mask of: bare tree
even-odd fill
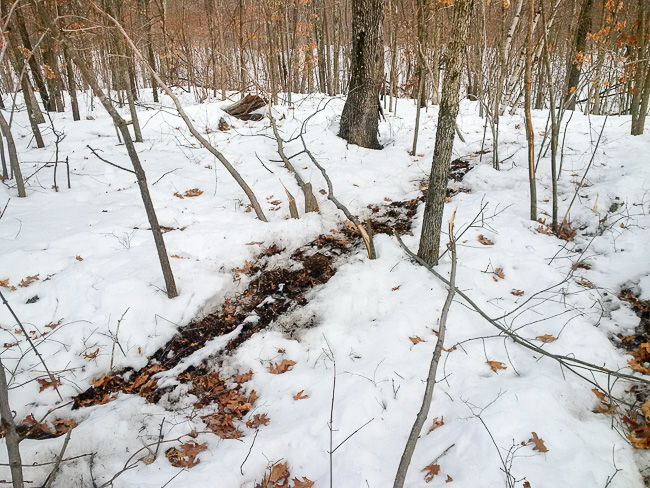
[[[437,265],[438,259],[442,221],[445,198],[456,126],[456,120],[459,109],[459,94],[462,69],[462,56],[469,29],[473,0],[456,0],[454,4],[454,15],[452,31],[446,55],[446,72],[444,77],[432,166],[430,175],[418,255],[422,259],[429,265]]]
[[[379,116],[378,107],[380,90],[383,82],[383,32],[384,0],[352,0],[352,33],[351,74],[347,99],[341,117],[339,136],[351,143],[368,148],[377,149],[381,148],[377,138]]]

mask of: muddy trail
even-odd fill
[[[256,259],[233,271],[233,280],[242,279],[242,274],[250,280],[244,291],[225,300],[221,308],[184,326],[166,345],[155,352],[145,367],[137,371],[128,369],[92,380],[94,385],[74,399],[74,409],[107,403],[120,392],[139,395],[151,402],[157,402],[170,388],[157,388],[156,374],[174,368],[184,359],[204,347],[209,340],[231,333],[241,326],[239,333],[229,341],[222,354],[232,351],[257,332],[267,328],[285,314],[305,305],[308,292],[315,287],[327,283],[336,272],[335,260],[359,250],[363,245],[361,237],[351,223],[347,222],[329,234],[320,236],[296,250],[281,249],[276,245],[271,246],[258,255]],[[427,189],[422,187],[420,197],[406,201],[388,201],[383,205],[369,205],[371,226],[374,234],[392,234],[394,230],[401,234],[409,232],[419,204],[425,200]],[[194,393],[208,391],[202,385],[210,374],[204,364],[197,368],[189,367],[177,377],[181,383],[192,382]],[[452,162],[451,180],[459,181],[473,166],[459,159]],[[239,387],[229,390],[216,378],[221,395],[233,395],[246,405],[253,404],[242,396]],[[448,199],[459,190],[447,190]],[[280,259],[285,263],[282,267],[276,266]],[[242,414],[248,409],[239,406]]]

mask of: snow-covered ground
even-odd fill
[[[170,301],[166,296],[152,237],[134,176],[98,160],[87,146],[111,162],[129,168],[130,163],[107,114],[85,96],[81,122],[73,122],[69,114],[51,114],[55,130],[66,135],[59,147],[60,159],[69,157],[71,188],[67,189],[64,164],[57,167],[58,193],[53,188],[53,167],[40,164],[54,159],[54,132],[45,129],[46,149],[35,149],[24,112],[16,112],[13,126],[29,196],[19,200],[11,181],[0,187],[0,210],[10,200],[0,223],[0,278],[8,287],[0,289],[29,332],[50,370],[61,379],[62,402],[52,387],[39,390],[46,373],[5,307],[0,308],[2,359],[11,374],[11,405],[19,422],[32,413],[37,420],[61,404],[48,418],[76,420],[64,458],[60,468],[55,487],[91,486],[103,484],[130,463],[134,465],[114,480],[113,486],[253,487],[275,462],[286,462],[293,478],[313,480],[315,485],[333,487],[390,487],[421,399],[447,288],[426,270],[411,261],[392,236],[376,235],[377,260],[369,261],[362,246],[336,261],[337,274],[307,295],[308,303],[281,321],[295,333],[274,326],[255,335],[227,357],[220,352],[226,341],[215,339],[200,357],[223,359],[220,377],[253,371],[253,378],[243,386],[259,396],[247,418],[264,413],[271,421],[256,432],[242,424],[243,438],[225,440],[209,432],[199,418],[215,409],[196,410],[187,386],[181,386],[156,404],[123,393],[107,404],[73,410],[70,400],[111,369],[139,368],[186,323],[221,306],[226,298],[244,290],[250,278],[233,279],[233,272],[274,244],[287,251],[282,256],[340,225],[345,217],[318,191],[327,187],[320,173],[303,153],[292,163],[313,186],[322,212],[291,220],[284,186],[302,203],[294,178],[279,162],[268,121],[244,122],[229,118],[222,110],[229,102],[196,103],[185,94],[185,105],[195,124],[239,170],[261,202],[270,223],[257,221],[244,195],[223,167],[191,137],[168,98],[139,112],[145,142],[137,144],[161,225],[174,229],[164,235],[180,295]],[[454,155],[475,165],[459,185],[471,192],[457,194],[447,206],[445,221],[457,207],[458,259],[457,285],[492,317],[507,315],[503,322],[547,350],[626,372],[628,357],[609,340],[614,333],[631,334],[639,319],[616,295],[624,284],[650,297],[650,165],[650,136],[629,136],[630,118],[574,115],[567,129],[559,191],[561,219],[590,160],[602,125],[607,123],[595,159],[569,215],[578,236],[570,243],[537,231],[539,224],[529,220],[525,127],[521,114],[502,116],[499,173],[492,168],[491,153],[479,156],[484,131],[477,104],[463,101],[458,123],[466,141],[455,140]],[[445,344],[442,360],[429,417],[414,454],[405,486],[438,486],[481,487],[507,486],[505,469],[517,480],[514,486],[551,487],[641,487],[649,465],[646,453],[633,451],[617,418],[593,411],[600,403],[590,384],[550,360],[512,343],[457,298],[451,306]],[[336,196],[361,218],[371,205],[416,198],[431,167],[437,108],[423,112],[418,153],[410,157],[415,113],[413,102],[404,99],[380,126],[383,151],[348,146],[336,136],[343,100],[316,95],[298,98],[295,108],[276,107],[279,129],[287,141],[298,134],[304,119],[321,109],[307,124],[306,143],[332,178]],[[137,461],[154,451],[161,425],[166,441],[199,430],[196,442],[207,444],[196,467],[175,468],[162,453],[186,440],[162,444],[156,462]],[[26,440],[20,443],[24,464],[51,462],[60,451],[65,436],[47,440]],[[550,153],[540,160],[537,176],[540,217],[551,220]],[[42,484],[52,466],[25,467],[27,487]],[[411,234],[402,238],[416,252],[424,208],[419,207]],[[600,375],[594,379],[622,397],[630,384]],[[538,147],[549,113],[543,110],[533,115]],[[271,374],[268,367],[285,359],[297,363],[283,375]],[[424,467],[438,463],[440,472],[427,484]],[[591,266],[565,280],[578,258]],[[543,440],[548,452],[533,451],[533,433]],[[303,149],[299,139],[284,148],[289,156]],[[181,199],[173,194],[197,188],[204,193]],[[227,133],[216,129],[221,116],[233,126]],[[449,274],[450,258],[445,255],[437,271]],[[435,417],[443,418],[445,424],[426,434]],[[330,468],[330,414],[334,451]],[[535,338],[548,335],[558,339],[547,344]],[[487,361],[500,362],[505,369],[492,370]],[[484,206],[482,218],[467,228]],[[481,245],[480,234],[494,243]],[[11,479],[6,466],[0,478]],[[488,129],[485,149],[492,148]],[[300,390],[308,398],[293,400]]]

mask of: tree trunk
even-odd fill
[[[574,39],[573,54],[567,76],[566,89],[564,102],[567,110],[574,110],[576,103],[576,92],[578,88],[583,55],[585,50],[587,35],[591,26],[591,9],[593,0],[584,0],[581,9],[578,20],[578,24]]]
[[[382,28],[384,11],[383,6],[384,0],[352,0],[352,35],[351,74],[348,95],[341,117],[339,136],[345,139],[350,143],[368,148],[377,149],[381,148],[377,138],[379,116],[378,107],[380,90],[383,79],[383,35]]]
[[[26,197],[25,187],[20,168],[15,145],[11,130],[2,113],[0,111],[0,129],[7,142],[10,164],[14,176],[16,180],[16,184],[18,193],[18,197]]]
[[[438,264],[438,258],[444,205],[456,126],[456,120],[459,108],[459,100],[460,82],[462,71],[462,57],[469,28],[473,4],[473,0],[455,0],[453,25],[446,57],[446,72],[444,77],[433,159],[423,221],[423,225],[418,256],[431,266]]]

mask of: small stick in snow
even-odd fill
[[[109,370],[112,371],[113,369],[114,358],[115,346],[117,342],[119,344],[118,340],[118,336],[121,323],[124,317],[129,310],[130,308],[131,307],[127,308],[118,321],[115,334],[113,338],[113,343],[112,348],[110,365]],[[120,345],[120,349],[122,349],[121,347]]]

